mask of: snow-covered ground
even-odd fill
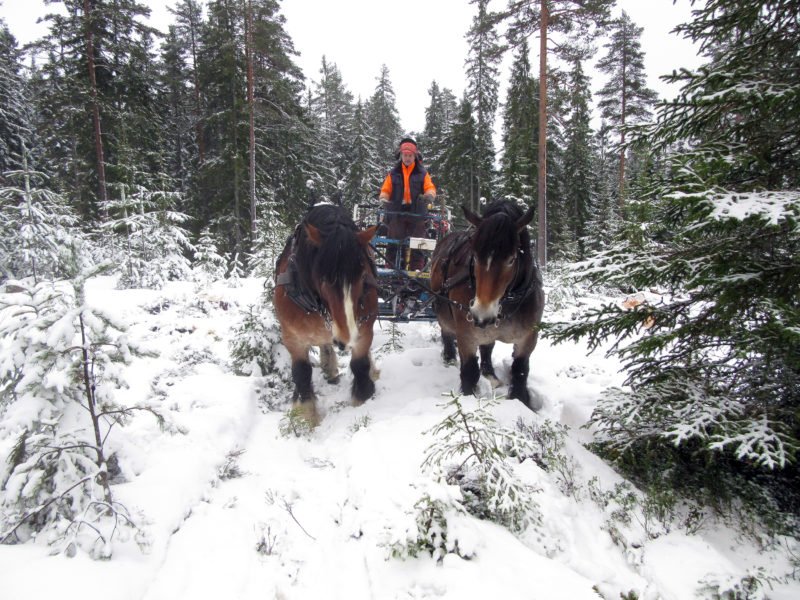
[[[620,476],[583,446],[592,434],[583,428],[602,389],[623,381],[617,362],[571,344],[555,346],[543,339],[532,356],[529,385],[545,404],[534,414],[515,400],[503,400],[491,409],[498,424],[513,429],[520,419],[537,427],[548,421],[568,427],[560,469],[544,470],[529,460],[513,466],[515,475],[533,487],[539,520],[519,534],[463,513],[448,518],[448,533],[466,559],[452,553],[437,561],[425,554],[397,559],[390,549],[415,534],[415,505],[423,495],[458,497],[458,488],[441,484],[421,466],[435,437],[429,431],[445,417],[447,394],[458,387],[458,368],[441,363],[437,326],[427,323],[402,324],[399,350],[377,352],[388,341],[389,324],[376,325],[376,362],[381,372],[375,397],[358,408],[348,405],[350,378],[346,357],[340,357],[341,383],[328,385],[315,367],[314,380],[324,417],[320,426],[309,435],[284,434],[290,389],[267,390],[261,377],[236,376],[230,367],[230,331],[262,292],[262,280],[243,280],[239,288],[219,284],[199,291],[192,283],[173,284],[164,290],[116,290],[112,278],[97,278],[88,288],[89,302],[113,312],[130,324],[130,336],[157,350],[156,356],[135,359],[127,371],[130,387],[120,392],[120,402],[133,404],[156,395],[173,433],[162,432],[150,414],[137,415],[126,427],[113,429],[106,446],[118,455],[122,473],[113,489],[116,498],[136,514],[148,532],[143,552],[133,541],[115,543],[112,559],[98,562],[79,550],[76,556],[52,555],[44,539],[0,548],[0,599],[5,600],[52,599],[157,600],[370,599],[453,598],[554,599],[627,598],[675,600],[716,597],[751,573],[784,577],[792,568],[781,552],[760,552],[753,543],[712,522],[694,534],[649,521],[637,505],[622,511]],[[789,580],[746,597],[784,600],[800,598],[800,582]],[[494,358],[500,380],[508,379],[511,348],[498,343]],[[478,399],[462,398],[466,410],[478,408]],[[569,305],[559,317],[566,318],[577,308]]]

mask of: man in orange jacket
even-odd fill
[[[379,198],[384,204],[389,238],[402,240],[408,237],[425,237],[425,216],[436,195],[436,189],[429,174],[424,167],[415,141],[411,138],[405,138],[399,143],[397,164],[388,173],[381,188]],[[424,265],[424,257],[420,251],[412,251],[409,269],[420,270]],[[397,249],[397,245],[389,245],[386,254],[389,266],[394,267]]]

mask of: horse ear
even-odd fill
[[[526,212],[520,217],[516,223],[517,229],[518,231],[522,231],[531,221],[533,217],[535,212],[535,206],[530,206]]]
[[[482,220],[482,218],[473,212],[464,205],[462,205],[462,209],[467,220],[469,222],[476,227],[480,227],[479,226]]]
[[[364,230],[358,232],[357,235],[358,240],[361,245],[364,246],[368,245],[377,232],[379,225],[375,225]]]
[[[322,237],[320,232],[318,228],[307,222],[304,226],[307,235],[311,243],[315,246],[319,247],[322,242]]]

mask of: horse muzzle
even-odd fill
[[[480,328],[484,328],[488,326],[497,324],[499,316],[500,310],[499,302],[494,302],[486,306],[479,304],[474,299],[470,303],[470,307],[467,318],[473,322],[476,327]]]

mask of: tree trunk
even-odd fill
[[[547,243],[546,193],[547,187],[546,176],[547,172],[546,163],[547,157],[546,153],[547,135],[546,131],[547,117],[547,31],[549,14],[546,0],[541,0],[540,39],[540,63],[539,123],[538,156],[538,220],[537,253],[538,260],[542,269],[546,269],[547,255],[546,243]]]
[[[102,205],[104,217],[107,217],[107,191],[104,164],[104,155],[96,76],[94,54],[93,31],[90,0],[84,0],[84,16],[86,27],[86,34],[87,54],[90,82],[90,89],[92,101],[92,110],[98,181],[98,196]]]

